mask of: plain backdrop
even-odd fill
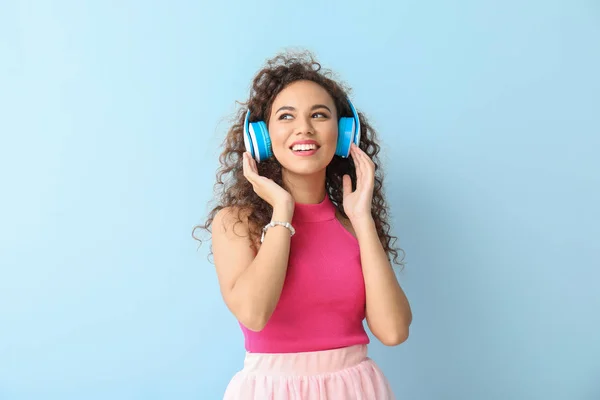
[[[406,254],[407,267],[398,276],[412,303],[414,320],[408,342],[390,349],[373,340],[369,352],[388,376],[399,399],[430,400],[600,400],[600,4],[597,0],[316,2],[248,1],[1,1],[0,12],[0,400],[220,399],[230,378],[242,366],[244,351],[240,328],[221,300],[213,265],[208,260],[209,242],[200,247],[190,236],[193,226],[204,221],[211,198],[220,144],[237,101],[246,101],[251,79],[267,58],[286,48],[309,49],[353,89],[352,98],[380,133],[393,230]]]

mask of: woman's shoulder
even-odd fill
[[[227,234],[233,232],[237,236],[247,236],[250,229],[249,216],[251,212],[243,208],[234,206],[228,206],[220,209],[215,215],[213,222],[213,234]]]

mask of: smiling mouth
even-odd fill
[[[319,146],[315,144],[298,144],[290,147],[290,149],[294,152],[300,153],[307,152],[313,152],[319,149]]]

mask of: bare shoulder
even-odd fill
[[[230,293],[238,276],[242,273],[253,260],[256,254],[253,248],[249,233],[248,213],[236,208],[228,207],[220,210],[215,216],[213,221],[212,240],[212,246],[214,262],[221,290],[227,303]]]
[[[236,207],[225,207],[218,211],[213,220],[213,239],[217,236],[224,236],[229,239],[233,239],[236,237],[249,237],[249,225],[248,218],[249,212]]]

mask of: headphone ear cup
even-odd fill
[[[342,157],[346,158],[349,156],[351,145],[355,138],[355,123],[354,118],[344,117],[340,118],[338,126],[338,137],[336,150],[335,154]]]
[[[273,155],[271,146],[271,142],[267,127],[265,121],[258,121],[260,122],[249,123],[249,130],[250,136],[252,143],[253,155],[257,162],[263,161],[269,158]]]

